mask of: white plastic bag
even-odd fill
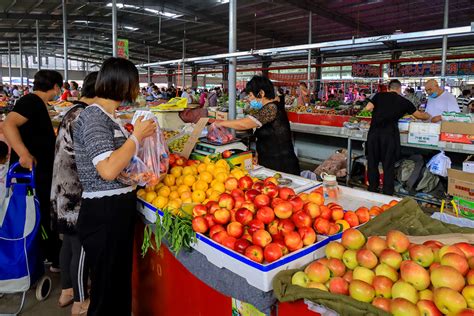
[[[432,157],[430,161],[428,162],[426,166],[429,170],[432,173],[443,177],[447,177],[448,175],[448,169],[451,168],[451,162],[450,158],[445,155],[444,151],[441,151],[440,153]]]

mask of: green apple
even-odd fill
[[[393,299],[390,305],[390,313],[395,316],[420,316],[420,314],[419,310],[417,306],[411,302],[403,298],[396,298],[394,299]]]
[[[372,286],[369,284],[363,281],[359,280],[354,280],[350,283],[349,288],[349,293],[351,297],[359,301],[369,303],[373,300],[375,296],[375,292]]]
[[[393,286],[392,287],[392,297],[395,298],[403,298],[415,304],[418,302],[419,298],[417,290],[410,284],[407,282],[399,280],[399,281],[395,282]]]
[[[466,308],[467,308],[467,304],[465,298],[458,292],[450,288],[445,287],[435,288],[433,297],[435,305],[443,314],[450,315],[454,315]]]
[[[371,285],[375,276],[375,273],[371,270],[367,268],[359,266],[353,270],[353,280],[360,280],[365,282]]]
[[[346,250],[343,255],[342,260],[347,268],[351,270],[355,269],[358,265],[357,258],[357,251],[355,250]]]
[[[474,308],[474,285],[468,285],[462,290],[462,294],[464,297],[466,301],[469,308]]]
[[[381,263],[376,267],[375,272],[376,276],[383,276],[387,277],[393,281],[394,282],[396,282],[398,279],[398,273],[395,269],[388,265],[384,263]]]
[[[430,276],[432,284],[434,288],[447,287],[459,292],[464,288],[465,284],[465,280],[461,273],[455,269],[449,266],[440,266],[433,269]]]
[[[297,271],[292,277],[292,285],[297,285],[303,287],[307,287],[309,280],[308,276],[302,271]]]
[[[422,300],[428,300],[432,301],[433,299],[433,293],[431,290],[427,289],[426,289],[419,292],[419,299]]]
[[[308,288],[313,288],[322,290],[328,292],[328,288],[323,284],[318,282],[308,282],[307,287]]]
[[[345,248],[341,243],[336,241],[332,241],[326,246],[325,253],[327,258],[329,259],[334,258],[338,259],[342,259],[343,254],[346,249]]]

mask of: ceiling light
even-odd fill
[[[124,26],[123,28],[128,30],[135,31],[139,29],[139,28],[128,26]]]

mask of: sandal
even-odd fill
[[[73,293],[72,295],[72,290],[67,289],[62,291],[60,297],[58,301],[58,306],[62,308],[63,308],[72,304],[74,300]]]
[[[71,316],[86,316],[87,314],[88,309],[90,301],[89,299],[88,299],[83,302],[74,302],[74,303],[71,310]]]

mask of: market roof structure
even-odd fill
[[[307,0],[239,0],[237,12],[237,50],[246,50],[303,44],[308,42],[309,11],[312,11],[312,42],[319,42],[360,37],[443,28],[444,0],[416,0],[412,1],[386,0],[311,1]],[[149,47],[151,61],[175,59],[183,57],[183,45],[187,57],[208,55],[228,52],[228,0],[117,0],[118,14],[118,38],[129,39],[130,59],[138,63],[146,62]],[[18,50],[18,34],[21,34],[23,51],[35,56],[36,48],[36,20],[39,26],[42,55],[62,56],[63,50],[62,0],[0,0],[0,53],[5,54],[7,40],[11,42],[12,50]],[[82,1],[66,0],[69,58],[99,63],[103,58],[112,54],[112,31],[111,0]],[[449,5],[449,27],[464,26],[474,20],[473,2],[469,0],[450,0]],[[472,45],[472,37],[450,38],[450,46],[461,46]],[[441,47],[441,40],[423,43],[425,48]],[[404,47],[387,44],[387,50],[409,49],[409,43]]]

